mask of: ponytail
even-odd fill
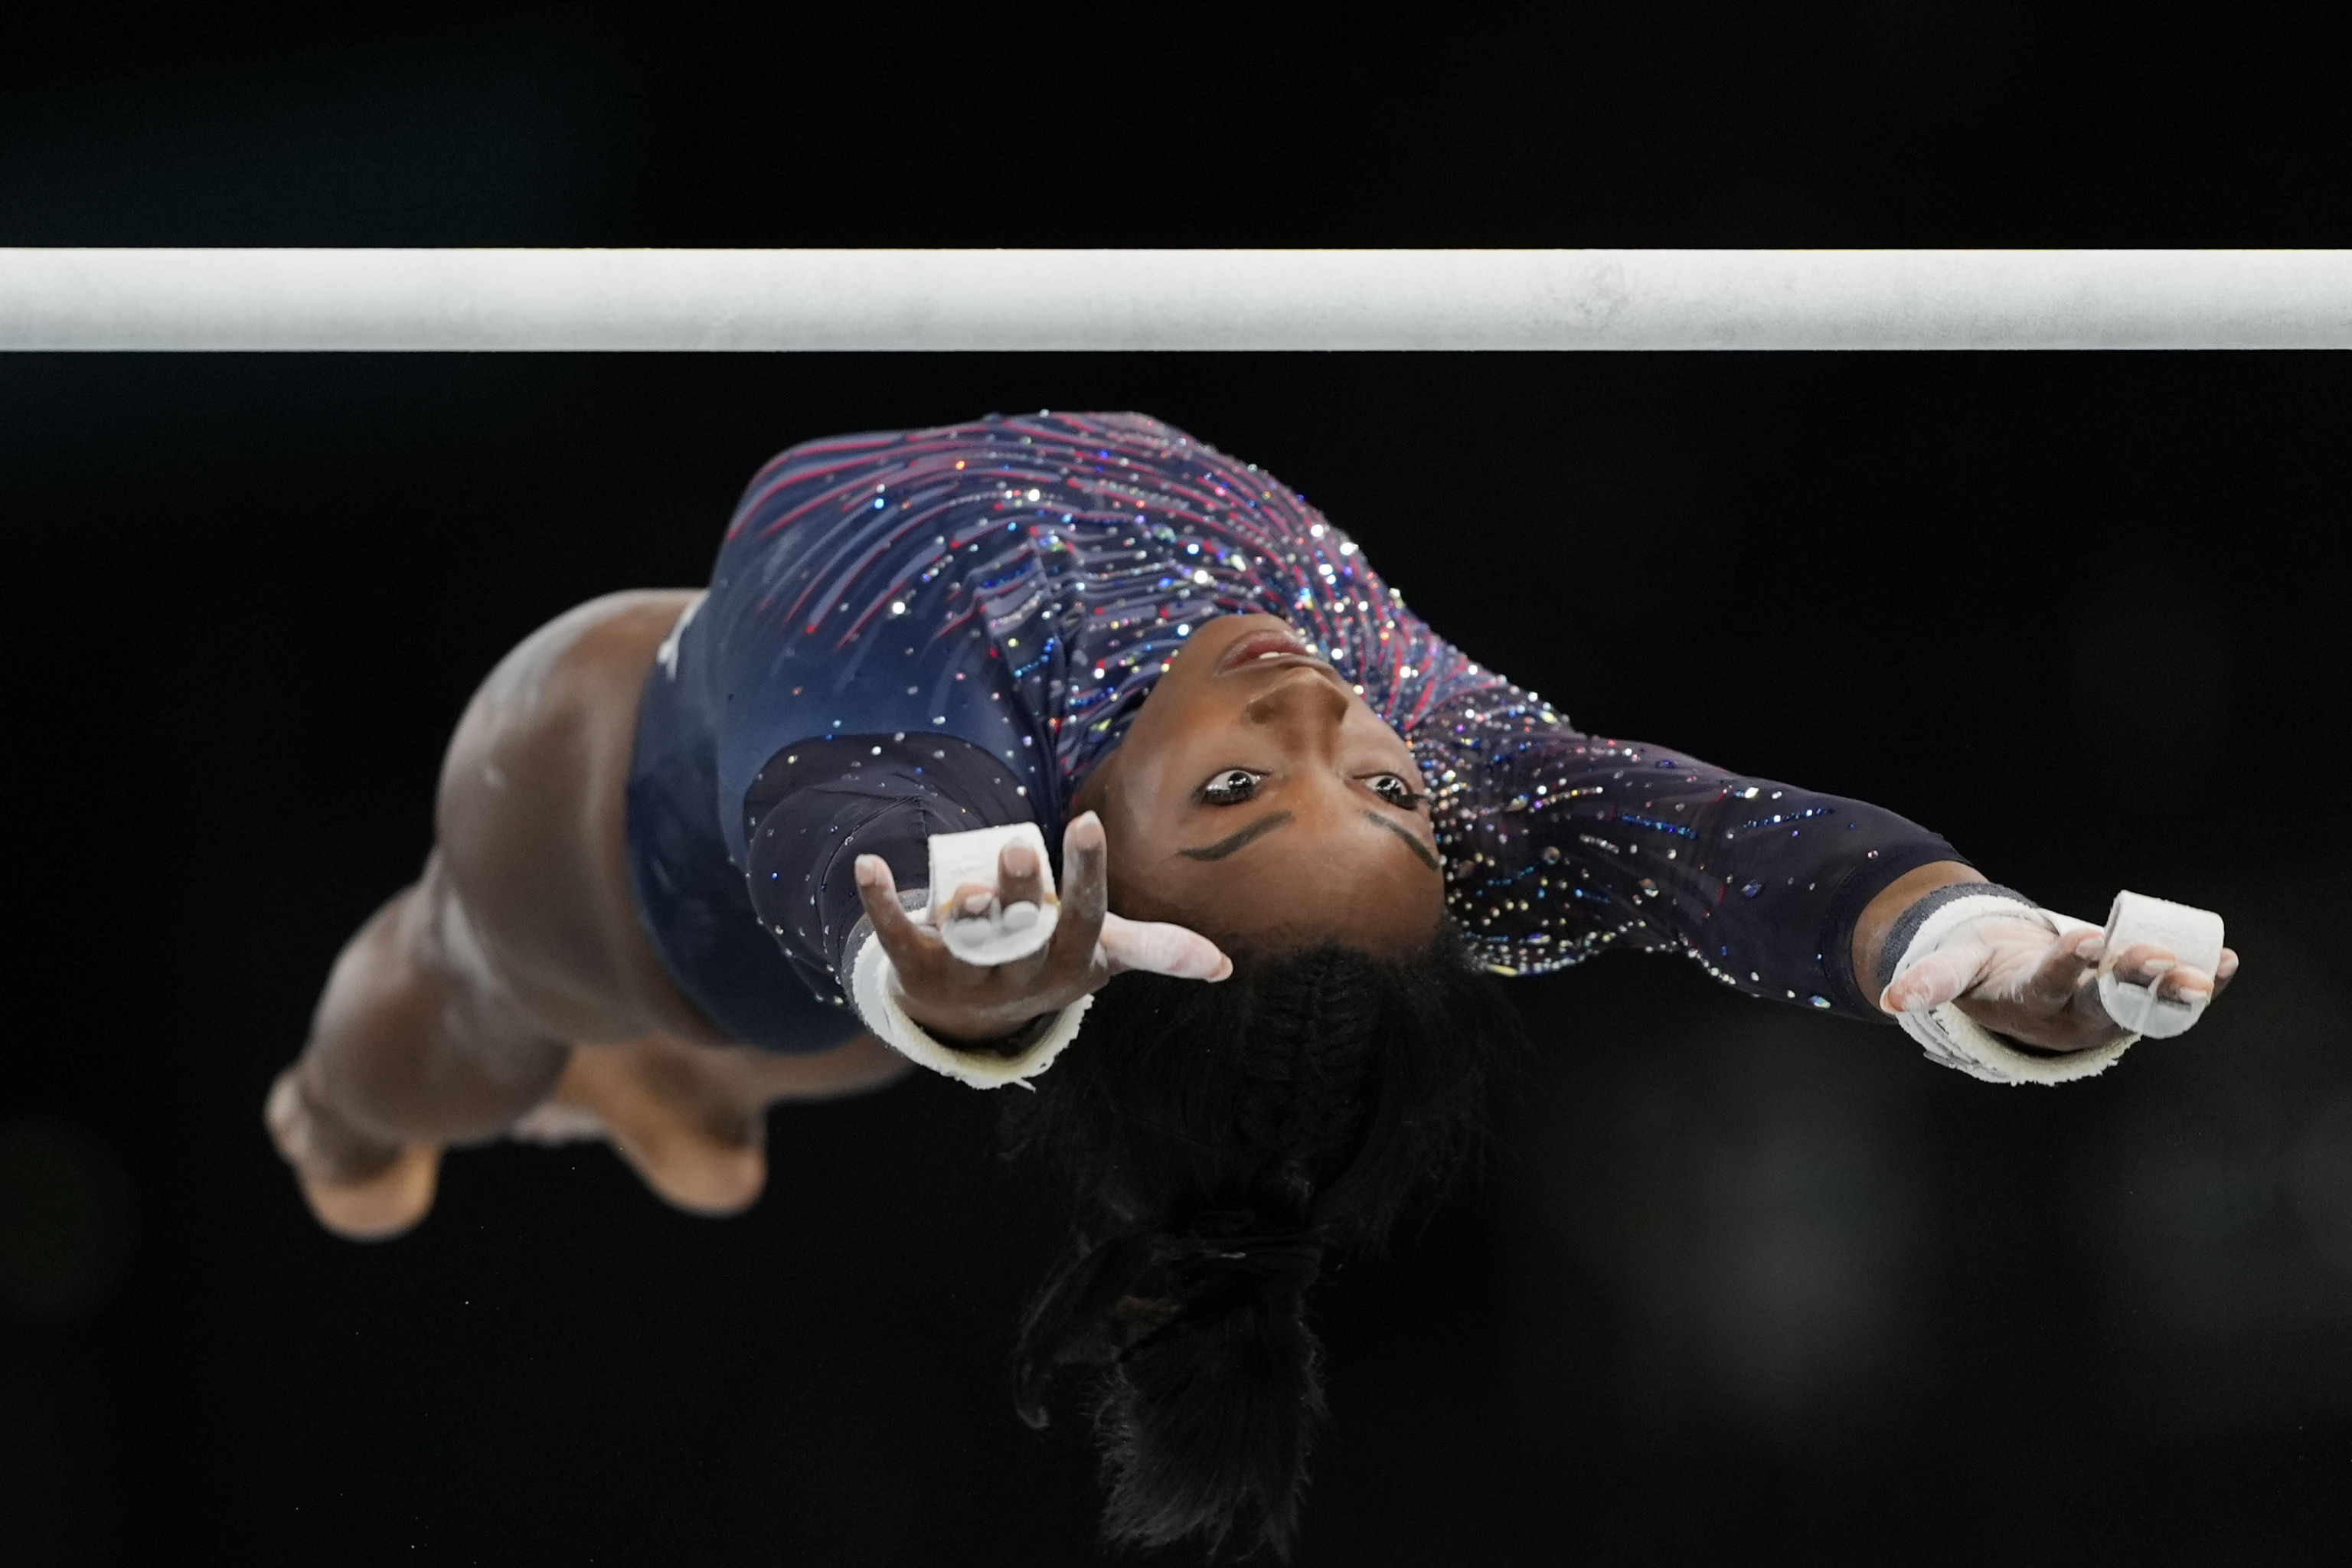
[[[1110,1489],[1103,1525],[1111,1539],[1158,1547],[1200,1532],[1219,1545],[1235,1527],[1286,1554],[1294,1533],[1307,1456],[1326,1415],[1318,1371],[1320,1348],[1304,1319],[1304,1295],[1319,1270],[1323,1246],[1310,1235],[1254,1231],[1254,1215],[1203,1215],[1186,1235],[1149,1232],[1078,1247],[1048,1280],[1023,1326],[1016,1359],[1016,1391],[1022,1417],[1035,1428],[1046,1425],[1045,1397],[1058,1374],[1076,1366],[1098,1370],[1095,1415]]]
[[[1088,1022],[1091,1048],[1074,1050],[1006,1115],[1011,1144],[1042,1151],[1078,1181],[1080,1228],[1024,1315],[1013,1360],[1017,1408],[1032,1427],[1045,1426],[1053,1394],[1068,1381],[1087,1383],[1108,1489],[1103,1531],[1111,1542],[1160,1547],[1192,1536],[1287,1556],[1297,1531],[1307,1456],[1325,1421],[1318,1343],[1307,1319],[1307,1298],[1330,1249],[1376,1247],[1408,1201],[1449,1181],[1480,1133],[1482,1089],[1497,1049],[1520,1037],[1495,980],[1471,968],[1451,929],[1422,952],[1392,961],[1331,945],[1280,956],[1238,955],[1235,976],[1215,988],[1133,973],[1106,986]]]

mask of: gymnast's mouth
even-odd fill
[[[1283,666],[1300,664],[1323,665],[1297,634],[1284,626],[1251,632],[1238,638],[1223,653],[1214,669],[1220,676],[1255,665]]]

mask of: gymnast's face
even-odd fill
[[[1123,741],[1080,790],[1074,807],[1099,811],[1107,831],[1112,909],[1131,918],[1171,920],[1215,935],[1293,942],[1328,939],[1374,951],[1396,951],[1425,941],[1443,917],[1444,886],[1422,775],[1407,746],[1328,664],[1311,655],[1285,622],[1269,615],[1223,616],[1198,626],[1134,718]]]

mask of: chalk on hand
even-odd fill
[[[1035,823],[1027,823],[931,836],[929,840],[930,919],[952,954],[967,963],[992,966],[1030,956],[1046,946],[1058,921],[1058,902],[1044,837]],[[993,897],[983,912],[968,916],[951,905],[956,889],[968,884],[996,889],[1002,850],[1017,844],[1027,846],[1035,856],[1044,897],[1042,904],[1022,901],[1007,906]]]
[[[2215,973],[2223,946],[2224,922],[2217,913],[2123,890],[2115,900],[2105,931],[2105,945],[2097,977],[2101,1004],[2125,1030],[2159,1039],[2183,1034],[2198,1021],[2210,995],[2182,1002],[2158,997],[2155,986],[2126,983],[2114,973],[2116,958],[2126,949],[2143,942],[2157,942],[2170,950],[2179,964]]]

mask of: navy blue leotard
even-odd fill
[[[729,526],[709,585],[664,645],[646,681],[629,789],[630,865],[641,919],[681,990],[737,1038],[782,1052],[827,1048],[858,1031],[836,969],[859,910],[850,867],[858,852],[883,854],[903,889],[922,884],[929,834],[1034,818],[1056,847],[1067,802],[1129,722],[1186,636],[1213,616],[1265,611],[1286,618],[1411,745],[1428,782],[1452,912],[1490,967],[1512,974],[1562,968],[1611,946],[1684,952],[1740,991],[1859,1016],[1881,1016],[1854,986],[1846,957],[1853,923],[1870,897],[1910,868],[1959,857],[1940,837],[1873,805],[1734,774],[1663,747],[1580,734],[1557,709],[1469,659],[1410,612],[1346,535],[1265,472],[1139,415],[1043,415],[814,441],[784,452],[755,475]]]

